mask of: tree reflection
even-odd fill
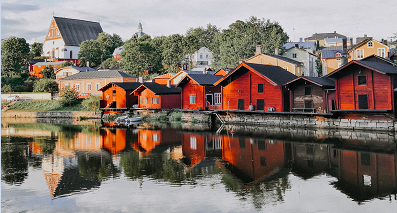
[[[2,180],[9,184],[13,184],[17,185],[22,183],[28,175],[28,160],[26,154],[27,147],[25,144],[21,145],[22,144],[16,144],[7,142],[4,137],[2,137],[1,154]]]
[[[100,180],[100,181],[105,179],[108,177],[113,176],[113,177],[117,176],[120,172],[114,165],[112,161],[111,156],[107,153],[93,153],[95,154],[85,152],[77,153],[78,157],[79,172],[82,177],[93,180]]]

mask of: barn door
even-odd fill
[[[257,110],[264,110],[264,99],[257,99],[257,104],[256,102]]]
[[[368,100],[367,95],[358,95],[359,109],[368,109]]]
[[[244,99],[238,99],[238,110],[244,110]]]

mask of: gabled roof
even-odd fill
[[[135,78],[137,77],[128,74],[121,71],[93,71],[89,72],[81,72],[70,76],[63,79],[64,80],[81,79],[100,78],[111,78],[115,77],[130,78]]]
[[[203,86],[208,85],[212,86],[216,82],[222,78],[224,76],[219,75],[203,74],[188,74],[176,85],[178,86],[183,82],[184,82],[186,78],[189,78],[196,82],[198,84]]]
[[[263,55],[275,58],[286,62],[298,65],[302,65],[302,63],[298,61],[282,56],[278,55],[272,55],[261,53],[259,54],[258,54],[246,60],[247,61],[260,55]]]
[[[82,20],[74,19],[59,17],[53,17],[57,25],[61,35],[65,43],[65,46],[79,46],[81,42],[88,40],[97,40],[98,34],[103,32],[100,23]]]
[[[121,88],[126,91],[130,90],[134,90],[139,87],[139,86],[143,84],[139,82],[111,82],[109,83],[103,87],[98,90],[103,91],[104,91],[113,85],[115,85]]]
[[[328,77],[334,76],[345,69],[347,67],[356,65],[364,67],[383,74],[397,74],[397,67],[392,65],[392,64],[385,62],[376,62],[363,60],[355,61],[357,60],[352,60],[347,64],[330,73],[323,77]]]
[[[390,59],[381,57],[376,55],[371,55],[363,59],[360,60],[365,61],[370,61],[379,62],[379,61],[388,63],[394,66],[397,66],[397,64],[396,64],[392,61]]]
[[[335,30],[333,33],[316,33],[314,34],[310,37],[305,38],[305,40],[321,40],[327,38],[334,38],[336,37],[341,38],[345,38],[347,37],[338,33],[337,34]]]
[[[286,85],[290,84],[299,80],[305,80],[317,85],[321,87],[328,88],[334,88],[335,86],[335,81],[334,79],[319,77],[299,76],[301,77],[299,77],[291,81],[284,84],[285,85]]]
[[[368,38],[367,38],[362,41],[351,47],[348,51],[349,52],[365,44],[370,41],[372,41],[380,44],[383,45],[388,48],[388,46],[380,42],[375,40],[370,37]]]
[[[85,67],[73,66],[70,66],[66,67],[62,67],[65,68],[72,68],[77,70],[81,72],[88,71],[96,71],[96,70],[90,67]]]
[[[142,84],[133,91],[132,92],[132,93],[137,92],[141,92],[146,89],[148,89],[152,91],[155,95],[170,94],[180,94],[182,89],[171,86],[170,88],[165,85],[161,85],[156,83],[150,82],[144,82],[146,83]]]
[[[344,52],[343,51],[343,47],[341,46],[337,46],[335,47],[331,47],[323,48],[321,51],[321,57],[324,59],[331,58],[335,58],[335,54],[339,52],[340,53]]]
[[[214,84],[215,86],[219,84],[227,79],[235,73],[239,71],[242,67],[244,67],[256,73],[267,80],[272,84],[276,86],[277,85],[282,85],[297,78],[297,76],[280,67],[276,66],[269,65],[255,64],[243,62],[236,68],[228,74]]]
[[[283,45],[284,49],[288,50],[289,49],[294,48],[297,43],[299,48],[309,49],[317,45],[316,44],[314,41],[310,41],[308,42],[290,42]]]

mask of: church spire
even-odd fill
[[[138,28],[138,32],[143,32],[143,30],[141,22],[139,20]]]

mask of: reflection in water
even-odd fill
[[[2,128],[2,182],[11,185],[22,185],[28,177],[29,167],[40,168],[44,175],[51,197],[58,198],[83,192],[88,193],[90,189],[100,188],[102,182],[110,179],[117,180],[122,174],[130,181],[137,181],[141,188],[146,187],[142,180],[148,179],[177,186],[189,185],[197,186],[202,179],[218,177],[227,193],[232,193],[242,202],[250,201],[257,210],[267,205],[284,204],[287,191],[291,190],[294,183],[291,179],[292,175],[307,181],[324,174],[337,178],[331,184],[336,189],[347,195],[353,200],[359,203],[374,199],[395,196],[397,189],[397,173],[396,144],[347,139],[332,139],[310,142],[303,142],[254,136],[219,134],[204,132],[186,132],[171,128],[149,128],[141,129],[86,126],[36,124],[13,124],[9,123]]]

